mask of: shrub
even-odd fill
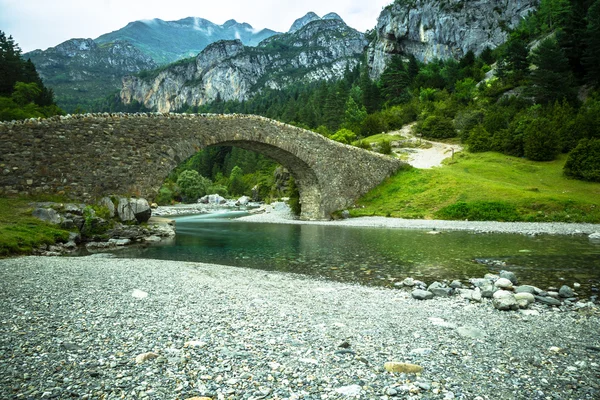
[[[568,157],[564,167],[564,173],[576,179],[598,182],[600,182],[600,139],[582,139],[575,148],[571,152]]]
[[[482,122],[484,117],[484,111],[480,109],[472,109],[468,108],[458,113],[454,121],[455,127],[458,131],[461,139],[465,143],[468,139],[472,129]]]
[[[372,150],[372,148],[370,144],[365,140],[360,140],[356,142],[353,144],[357,147],[367,150]]]
[[[416,129],[417,132],[422,134],[424,137],[440,139],[455,137],[456,133],[452,120],[448,118],[434,115],[428,117],[423,121],[417,124]]]
[[[173,193],[168,187],[162,186],[160,189],[155,201],[158,205],[171,205],[174,199],[174,195]]]
[[[524,129],[523,148],[525,157],[534,161],[550,161],[555,159],[559,152],[560,148],[559,138],[557,132],[553,129],[550,121],[546,118],[538,118],[531,121]]]
[[[472,129],[468,139],[467,140],[468,150],[471,152],[483,152],[491,150],[491,137],[489,133],[483,125],[479,124]]]
[[[365,137],[370,136],[384,132],[387,130],[387,126],[386,126],[382,117],[380,113],[376,113],[374,114],[369,114],[362,123],[360,131],[361,135]]]
[[[378,150],[379,153],[388,155],[392,154],[392,148],[390,140],[384,140],[379,143]]]
[[[473,202],[458,202],[441,209],[435,213],[436,218],[455,220],[462,220],[466,219],[472,221],[515,221],[520,219],[515,206],[510,204],[501,202],[477,201]]]
[[[346,144],[351,144],[356,138],[356,134],[352,131],[344,128],[339,130],[329,138],[331,139],[338,142]]]
[[[195,202],[199,198],[207,194],[207,190],[212,181],[202,176],[195,170],[186,170],[180,174],[177,180],[177,185],[180,189],[183,202]]]

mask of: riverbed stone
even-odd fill
[[[392,361],[390,362],[386,362],[384,365],[385,370],[389,372],[396,373],[415,374],[420,373],[424,370],[422,366],[416,364],[406,363]]]
[[[562,298],[570,298],[575,297],[575,293],[574,292],[569,286],[565,285],[563,285],[559,290],[559,296]]]
[[[462,282],[459,280],[453,280],[450,284],[449,286],[454,289],[458,289],[463,287]]]
[[[443,297],[448,297],[452,295],[453,291],[453,289],[448,287],[445,287],[442,283],[438,282],[433,282],[426,290],[434,294],[434,296]]]
[[[537,288],[533,286],[529,285],[521,285],[514,288],[515,289],[515,293],[523,293],[538,294],[540,290]]]
[[[492,298],[494,294],[498,289],[498,288],[493,285],[488,283],[488,284],[481,287],[480,288],[482,297],[487,298]]]
[[[520,292],[522,293],[515,293],[514,296],[517,301],[519,301],[523,300],[527,302],[527,304],[531,304],[535,302],[535,298],[533,294],[525,292]],[[520,307],[523,308],[525,307]]]
[[[562,303],[558,300],[552,297],[546,296],[537,296],[536,294],[535,298],[536,302],[552,306],[558,306]]]
[[[514,285],[518,284],[518,281],[516,276],[515,273],[511,272],[512,271],[501,270],[499,274],[500,278],[504,278],[510,280],[513,284]]]
[[[411,294],[414,299],[421,300],[428,300],[433,298],[434,294],[432,292],[420,289],[416,289],[411,292]]]
[[[511,289],[513,288],[513,284],[509,279],[505,278],[498,278],[494,284],[497,288],[504,289]]]
[[[407,277],[402,282],[403,285],[408,287],[412,287],[415,286],[415,282],[413,278]]]
[[[519,309],[519,306],[512,292],[504,290],[500,290],[495,292],[493,296],[493,304],[496,309],[504,311],[515,310]]]

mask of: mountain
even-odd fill
[[[308,12],[306,15],[294,21],[294,22],[287,33],[292,33],[302,28],[311,22],[321,20],[334,19],[343,21],[341,17],[337,14],[333,12],[327,14],[321,18],[313,12]]]
[[[494,48],[506,41],[508,37],[508,29],[514,28],[528,14],[537,8],[540,0],[509,0],[495,1],[481,0],[459,1],[435,0],[396,0],[381,12],[375,31],[377,37],[369,44],[368,57],[371,77],[375,79],[379,78],[392,55],[397,53],[412,54],[418,59],[425,62],[435,59],[460,58],[470,50],[478,54],[487,47]]]
[[[278,33],[269,29],[257,30],[247,23],[239,23],[234,20],[230,20],[221,25],[215,24],[205,19],[194,17],[190,17],[175,21],[164,21],[160,19],[145,20],[132,22],[119,30],[99,36],[95,41],[100,44],[123,40],[129,42],[146,54],[153,58],[156,63],[162,65],[171,63],[183,58],[187,58],[196,55],[211,43],[221,40],[241,40],[246,46],[255,46],[263,40]]]
[[[225,39],[237,39],[249,46],[253,46],[278,33],[268,29],[257,31],[248,24],[230,20],[221,25],[217,25],[205,19],[190,17],[176,21],[165,21],[158,19],[131,22],[122,29],[103,35],[94,40],[90,39],[72,39],[43,51],[37,50],[22,55],[26,59],[30,58],[47,86],[53,89],[59,106],[70,113],[78,108],[93,109],[97,108],[97,103],[121,88],[121,81],[124,76],[155,68],[185,58],[196,55],[211,43]]]
[[[44,51],[38,50],[27,53],[22,57],[31,59],[45,84],[54,90],[56,101],[65,111],[72,111],[79,107],[90,107],[97,100],[105,97],[119,88],[123,76],[158,67],[155,61],[130,43],[122,41],[117,41],[100,45],[91,39],[72,39]]]
[[[188,106],[199,106],[218,99],[243,101],[248,99],[263,88],[281,88],[293,83],[337,79],[342,77],[347,68],[351,69],[358,64],[367,43],[363,34],[349,27],[340,19],[318,19],[308,23],[294,32],[273,36],[263,41],[255,48],[246,46],[239,40],[222,41],[211,44],[196,57],[140,76],[130,76],[124,79],[120,95],[122,103],[127,104],[138,102],[148,108],[163,112],[179,110]]]

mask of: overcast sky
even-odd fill
[[[257,29],[268,28],[282,32],[287,31],[294,21],[311,10],[321,16],[331,12],[336,12],[352,27],[361,31],[374,28],[376,24],[376,19],[383,8],[394,0],[219,0],[0,0],[0,30],[13,37],[24,52],[51,47],[72,38],[95,38],[101,35],[124,27],[128,22],[145,19],[159,18],[165,20],[176,20],[190,16],[203,18],[220,25],[230,19],[248,23]]]

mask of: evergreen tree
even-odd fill
[[[568,61],[564,53],[555,40],[550,37],[541,42],[537,48],[533,50],[530,58],[535,67],[531,72],[530,77],[530,84],[527,89],[527,93],[535,98],[536,102],[542,104],[552,104],[557,101],[562,101],[563,99],[572,100],[574,94],[572,86],[573,80]]]
[[[8,97],[12,94],[15,84],[19,81],[23,81],[23,61],[21,58],[21,50],[10,35],[7,38],[4,32],[0,31],[0,96]]]
[[[585,42],[586,48],[584,53],[583,60],[586,70],[586,80],[596,86],[600,86],[600,0],[596,0],[590,7],[588,10],[586,19],[587,23],[585,38]]]
[[[567,23],[571,10],[571,4],[569,0],[542,0],[538,9],[537,16],[539,23],[539,29],[544,33],[549,31],[553,31],[557,29],[562,29]]]
[[[381,77],[382,92],[387,103],[391,105],[396,104],[400,104],[408,99],[408,94],[407,89],[409,85],[409,77],[403,63],[402,58],[398,55],[393,55]]]

